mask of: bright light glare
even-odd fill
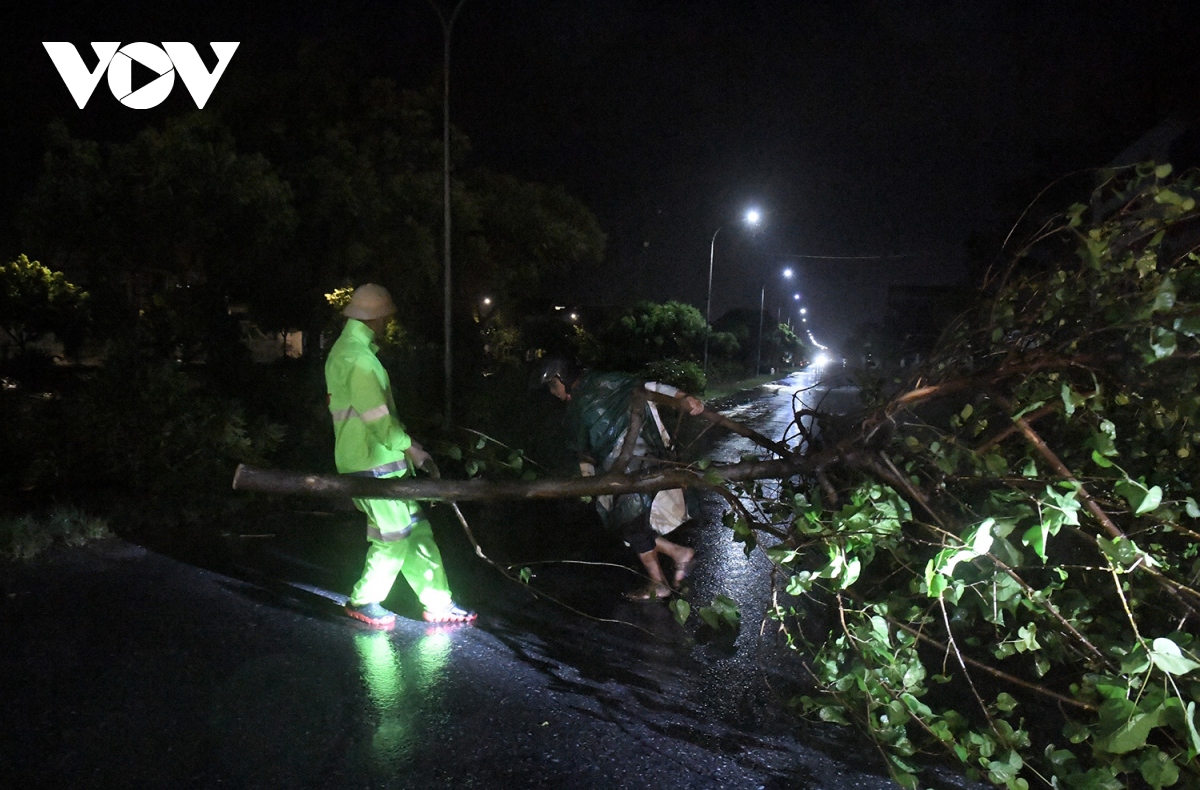
[[[785,268],[782,272],[782,276],[789,279],[793,277],[793,270],[790,268]]]
[[[793,295],[793,299],[797,301],[799,301],[801,297],[799,293],[797,293]]]
[[[745,221],[750,225],[756,225],[760,222],[761,216],[760,212],[756,209],[749,209],[745,216]]]
[[[806,315],[807,311],[807,309],[802,307],[800,311],[801,315]]]
[[[812,365],[815,367],[822,367],[827,365],[831,362],[831,358],[826,353],[818,353],[812,361]]]

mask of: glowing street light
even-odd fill
[[[708,283],[705,315],[706,321],[706,329],[711,327],[711,305],[714,257],[715,253],[715,239],[724,225],[720,225],[715,231],[710,242],[710,263],[708,273]],[[743,220],[749,227],[757,226],[761,220],[761,212],[755,208],[750,208],[745,214]],[[707,377],[708,353],[708,331],[705,335],[703,363],[704,372]]]

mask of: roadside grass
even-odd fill
[[[0,559],[13,561],[31,559],[57,543],[69,546],[80,546],[90,541],[106,538],[112,535],[104,519],[88,516],[76,508],[67,506],[57,506],[43,517],[28,515],[0,519]]]
[[[754,388],[770,382],[778,380],[789,375],[791,371],[785,370],[780,370],[772,374],[763,374],[759,376],[729,380],[715,380],[710,382],[705,391],[703,397],[704,401],[715,401],[723,399],[742,391]]]

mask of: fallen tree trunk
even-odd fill
[[[268,493],[311,495],[334,498],[367,498],[454,501],[549,499],[653,492],[662,490],[758,479],[783,479],[815,470],[818,465],[797,455],[795,451],[707,407],[698,417],[744,437],[780,456],[781,460],[753,461],[711,466],[705,470],[689,467],[661,467],[630,475],[614,473],[593,477],[528,481],[446,480],[435,477],[418,479],[413,477],[380,479],[351,475],[319,475],[238,465],[233,482],[233,489]],[[639,388],[634,394],[631,404],[632,418],[628,435],[635,436],[641,430],[643,406],[648,399],[675,409],[681,408],[681,400]],[[626,461],[632,452],[633,442],[627,438],[620,457]],[[613,469],[623,468],[625,464],[618,462]]]
[[[757,479],[783,479],[813,471],[815,464],[804,459],[792,460],[745,461],[733,464],[713,465],[704,470],[681,467],[649,470],[633,475],[610,474],[602,476],[528,481],[458,480],[407,477],[382,479],[350,475],[320,475],[239,465],[233,480],[233,489],[268,493],[309,495],[332,498],[366,498],[456,501],[547,499],[653,492],[668,489],[710,485],[714,482],[739,482]]]

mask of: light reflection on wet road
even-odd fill
[[[0,786],[528,788],[892,788],[862,743],[837,728],[795,721],[779,704],[802,687],[799,667],[762,616],[769,594],[768,567],[759,553],[747,558],[719,521],[724,504],[713,497],[704,503],[704,519],[681,535],[701,556],[687,598],[700,607],[722,592],[742,604],[741,631],[713,636],[695,617],[680,628],[665,605],[626,602],[619,593],[637,583],[629,570],[612,565],[570,564],[559,561],[630,563],[634,560],[591,522],[580,503],[528,504],[471,509],[467,516],[486,551],[499,561],[531,562],[533,587],[578,611],[545,601],[475,558],[460,530],[435,514],[451,580],[462,600],[482,612],[476,627],[433,626],[403,618],[393,632],[371,632],[341,614],[334,591],[348,588],[362,558],[361,525],[352,515],[331,513],[313,530],[277,528],[278,540],[239,557],[241,579],[202,570],[126,544],[109,544],[5,581],[4,632],[11,637],[0,658],[7,712],[0,748]],[[730,405],[729,414],[778,439],[791,421],[792,396],[812,378],[796,375]],[[750,447],[738,439],[721,441],[712,452],[720,460],[735,460]],[[411,615],[414,602],[394,593],[388,604]],[[46,628],[58,611],[72,611],[69,627]]]

